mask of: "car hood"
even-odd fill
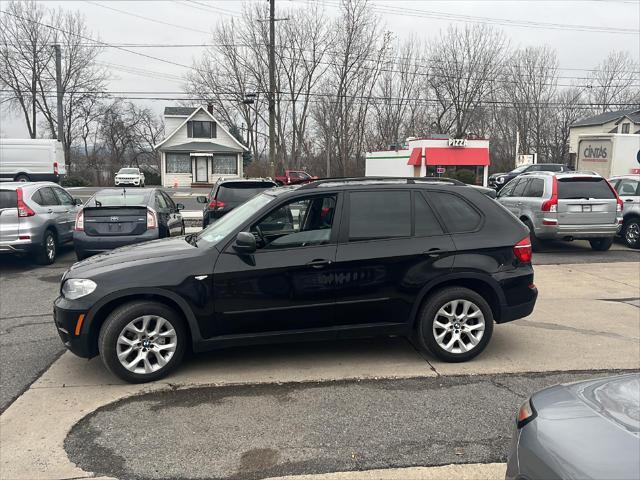
[[[76,263],[67,271],[64,278],[88,277],[101,271],[110,270],[114,267],[121,268],[132,264],[151,263],[155,260],[165,262],[178,258],[192,256],[198,253],[198,248],[186,241],[184,236],[165,239],[156,240],[119,248],[97,255]]]

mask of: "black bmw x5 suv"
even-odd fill
[[[491,338],[494,323],[505,323],[531,314],[536,300],[528,229],[503,207],[477,190],[455,182],[424,179],[386,179],[356,178],[319,181],[268,190],[247,201],[200,233],[122,248],[75,264],[62,276],[61,295],[55,300],[55,321],[64,345],[80,357],[100,355],[108,370],[128,382],[144,382],[161,378],[180,363],[186,350],[201,351],[230,345],[381,335],[408,335],[422,348],[444,361],[467,361],[482,352]]]

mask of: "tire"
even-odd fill
[[[20,174],[15,177],[14,181],[19,182],[29,182],[31,181],[29,176],[26,174]]]
[[[183,220],[181,227],[181,231],[180,235],[183,236],[186,234],[186,229],[184,221]]]
[[[632,218],[625,222],[622,230],[621,235],[626,245],[631,248],[636,249],[640,248],[640,218]]]
[[[613,243],[614,239],[613,236],[609,238],[604,238],[590,239],[589,241],[591,248],[595,251],[605,251],[609,250]]]
[[[419,320],[416,335],[419,346],[445,362],[462,362],[472,359],[483,351],[489,342],[492,335],[494,322],[492,310],[483,297],[474,291],[461,287],[448,287],[433,294],[425,301],[419,315]],[[461,321],[447,321],[441,312],[451,313],[455,301],[459,301],[454,313],[461,315],[465,306],[461,301],[469,302],[473,307],[468,309],[476,317]],[[475,328],[470,332],[478,332],[482,330],[482,334],[464,332],[465,327],[474,327],[483,323],[483,329]],[[445,349],[440,343],[446,344],[452,341],[457,333],[459,340],[453,343],[449,350]],[[449,329],[434,327],[437,319],[440,325],[446,324],[452,328]],[[470,335],[478,342],[473,346]],[[440,336],[444,332],[440,342],[436,339],[436,335]],[[461,348],[461,344],[469,348],[466,352]],[[456,324],[461,329],[456,331]]]
[[[526,219],[523,223],[528,227],[530,234],[530,239],[533,252],[540,252],[543,247],[541,240],[536,236],[533,224],[530,220]]]
[[[103,363],[109,371],[126,382],[133,383],[145,383],[163,378],[181,363],[186,348],[187,334],[182,317],[169,307],[160,303],[149,301],[137,301],[120,306],[110,313],[101,328],[98,340],[98,347]],[[155,348],[164,344],[156,343],[161,337],[166,344],[175,343],[173,349],[161,349],[166,353],[159,353]],[[157,327],[157,317],[165,321],[159,330],[165,333],[163,337],[157,336],[153,337],[154,331]],[[118,355],[126,352],[127,348],[131,349],[129,354],[122,359],[124,363],[129,363],[129,369],[119,360]],[[123,338],[132,342],[137,342],[134,346],[130,347],[118,338]],[[155,342],[145,343],[144,337],[148,340],[155,338]],[[165,365],[160,365],[159,357],[166,361]],[[169,331],[175,332],[173,337],[166,336]],[[140,331],[134,334],[133,326]],[[149,317],[146,324],[144,318]],[[137,357],[139,362],[133,363]]]
[[[37,248],[36,253],[36,263],[43,265],[49,265],[54,263],[57,256],[58,244],[56,234],[51,229],[45,231],[42,244]]]

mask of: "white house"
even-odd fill
[[[210,186],[221,176],[243,176],[242,153],[248,149],[232,136],[213,116],[212,108],[198,107],[164,107],[165,138],[154,147],[161,153],[161,173],[162,185],[166,187],[179,186]]]

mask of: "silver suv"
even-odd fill
[[[519,176],[504,186],[498,195],[498,201],[526,224],[530,230],[533,250],[539,250],[544,239],[561,239],[565,240],[584,239],[589,240],[592,249],[602,251],[610,248],[622,222],[622,202],[611,185],[601,176],[592,172],[569,172],[563,173],[537,172]]]
[[[632,248],[640,249],[640,175],[627,175],[610,178],[610,181],[616,190],[623,203],[623,225],[620,233],[626,244]]]
[[[59,245],[72,240],[76,213],[82,202],[74,198],[64,189],[56,184],[49,182],[38,182],[30,183],[13,182],[0,185],[0,253],[29,253],[34,254],[37,262],[41,264],[50,264],[55,261]]]

